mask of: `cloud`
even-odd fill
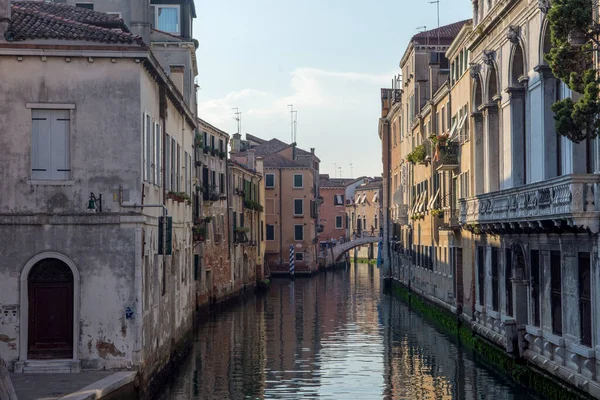
[[[277,137],[283,140],[289,140],[290,124],[289,104],[293,104],[298,113],[299,144],[305,148],[316,147],[324,162],[323,154],[328,153],[326,162],[333,164],[335,156],[341,158],[345,154],[359,153],[363,157],[368,150],[373,158],[380,160],[379,141],[377,134],[377,124],[380,113],[380,88],[388,86],[393,73],[371,74],[351,72],[330,71],[314,68],[297,68],[290,73],[288,93],[274,93],[253,88],[249,88],[229,93],[223,97],[199,102],[199,116],[229,133],[234,133],[236,129],[232,108],[237,107],[242,111],[243,132],[249,132],[265,137]],[[380,173],[380,161],[375,166],[371,165],[368,168],[371,175]],[[372,137],[369,143],[365,142],[365,137]],[[368,165],[368,161],[364,161],[365,169]],[[329,152],[335,148],[335,154]],[[358,161],[355,165],[360,165],[362,161]]]

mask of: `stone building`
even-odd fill
[[[295,250],[295,267],[297,273],[313,273],[317,271],[319,211],[319,159],[312,150],[308,152],[299,148],[294,144],[287,144],[277,139],[266,140],[247,134],[245,140],[241,140],[241,135],[237,134],[232,139],[232,157],[245,156],[253,149],[256,157],[263,157],[265,185],[265,261],[270,271],[276,273],[286,273],[289,269],[289,251],[291,244]]]
[[[196,268],[198,278],[197,297],[198,307],[203,307],[212,303],[221,301],[234,295],[239,288],[235,287],[233,271],[231,267],[230,250],[230,227],[232,223],[229,211],[232,199],[231,194],[228,190],[227,153],[229,138],[229,134],[198,118],[198,128],[196,156],[196,162],[198,205],[195,211],[196,252],[199,258]]]
[[[424,125],[427,134],[447,133],[446,143],[452,143],[453,153],[439,152],[437,163],[432,149],[439,146],[431,142],[430,165],[408,165],[406,176],[401,165],[404,151],[401,127],[397,150],[393,149],[396,132],[394,121],[406,107],[413,109],[413,95],[407,95],[410,82],[401,89],[382,89],[382,114],[379,131],[383,149],[386,258],[390,268],[388,273],[414,291],[455,313],[476,333],[516,357],[520,357],[575,388],[600,398],[600,385],[598,380],[600,323],[597,297],[600,292],[598,257],[598,231],[600,167],[598,138],[576,144],[556,134],[551,106],[555,101],[572,95],[565,84],[554,78],[543,56],[552,47],[546,15],[550,2],[508,1],[473,1],[473,24],[464,23],[444,50],[448,63],[448,75],[437,91],[431,90],[432,101],[408,117],[411,122]],[[435,243],[449,253],[428,249],[429,242],[419,243],[418,229],[431,231]],[[430,175],[417,171],[431,167],[437,174],[437,183],[429,178],[423,188],[414,188],[414,183]],[[425,225],[435,209],[440,219],[432,230]],[[414,149],[416,128],[412,126],[408,149]],[[405,204],[410,220],[393,214],[397,210],[403,212]],[[413,71],[403,69],[403,77],[411,79]]]
[[[229,179],[231,198],[232,222],[231,231],[232,240],[230,249],[235,285],[244,289],[253,288],[257,282],[264,279],[264,253],[265,249],[264,226],[264,209],[265,203],[264,194],[263,161],[261,157],[255,158],[253,150],[249,150],[244,156],[239,156],[229,161]]]
[[[572,95],[565,84],[553,77],[544,57],[551,46],[547,17],[549,2],[514,1],[509,3],[473,2],[474,31],[466,38],[471,55],[471,116],[473,129],[472,194],[460,200],[460,223],[475,235],[475,280],[474,329],[506,349],[522,355],[537,366],[596,397],[600,397],[600,385],[597,374],[600,363],[600,319],[598,313],[600,286],[598,259],[599,183],[600,162],[598,155],[599,140],[595,139],[576,144],[556,134],[551,106],[555,101]]]
[[[192,173],[189,164],[194,144],[195,117],[178,87],[153,55],[147,41],[149,25],[129,27],[115,15],[109,15],[67,5],[36,2],[14,2],[11,8],[6,0],[0,1],[0,79],[2,84],[0,123],[3,127],[0,144],[5,151],[0,167],[4,173],[0,186],[0,304],[2,319],[0,334],[10,339],[0,343],[0,354],[16,372],[76,372],[82,369],[134,368],[140,370],[145,387],[151,387],[150,377],[167,366],[188,342],[194,308],[192,266],[191,216]],[[168,214],[173,223],[164,223],[165,236],[159,236],[159,218]]]
[[[382,219],[381,209],[382,185],[382,178],[366,178],[364,183],[356,187],[354,196],[346,205],[346,212],[348,216],[348,227],[352,236],[371,235],[379,236]]]
[[[362,184],[363,178],[354,179],[346,178],[332,178],[327,174],[321,174],[319,180],[320,194],[322,198],[322,202],[320,206],[320,223],[323,228],[319,235],[319,239],[322,245],[332,239],[338,240],[342,237],[346,236],[346,232],[348,228],[347,216],[345,208],[347,199],[346,194],[346,188],[351,185],[357,182]]]

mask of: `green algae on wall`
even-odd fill
[[[557,381],[560,378],[550,376],[525,360],[516,358],[507,353],[501,348],[482,337],[475,334],[469,327],[464,324],[452,313],[435,305],[413,292],[409,292],[405,285],[392,280],[390,292],[407,303],[410,308],[420,314],[426,319],[442,330],[457,337],[459,344],[472,352],[475,357],[502,374],[510,377],[516,382],[551,400],[566,400],[591,399],[592,397],[572,387]]]

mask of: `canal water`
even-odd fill
[[[383,292],[378,269],[372,265],[358,264],[348,268],[321,274],[310,279],[274,280],[270,292],[260,297],[252,298],[213,317],[198,327],[192,352],[159,397],[160,400],[214,399],[515,399],[535,398],[522,388],[478,362],[460,347],[454,338],[442,333],[396,298]]]

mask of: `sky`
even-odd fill
[[[230,134],[238,132],[232,108],[237,107],[242,114],[242,134],[249,133],[266,139],[277,138],[289,143],[291,139],[290,104],[297,110],[297,144],[307,150],[314,147],[321,162],[320,172],[339,177],[380,176],[382,172],[380,141],[378,135],[378,120],[381,114],[380,88],[391,87],[392,77],[400,72],[398,65],[411,37],[424,25],[428,30],[438,27],[436,5],[426,0],[216,0],[196,0],[197,17],[194,24],[194,36],[200,41],[197,53],[199,73],[198,82],[199,117]],[[440,26],[471,17],[471,0],[440,0]]]

